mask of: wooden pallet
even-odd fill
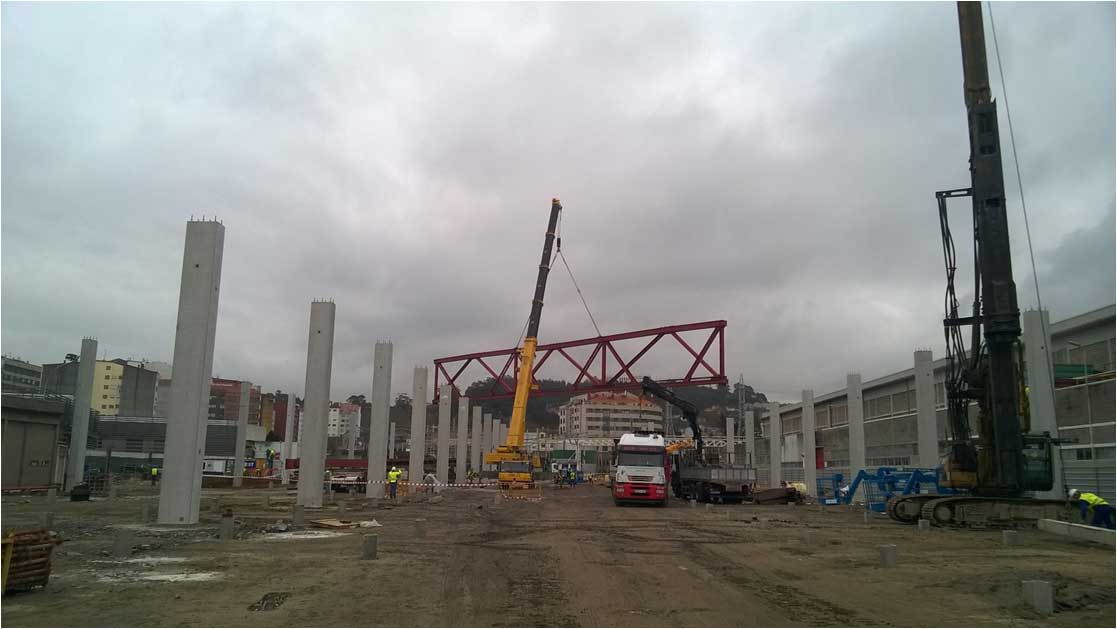
[[[55,533],[45,529],[34,529],[6,533],[2,539],[2,591],[18,590],[47,585],[51,570],[51,556],[54,546],[61,543],[61,539]]]

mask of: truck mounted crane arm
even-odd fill
[[[703,443],[699,426],[697,420],[697,409],[694,404],[677,396],[674,392],[648,377],[644,376],[641,383],[643,391],[665,401],[680,410],[693,432],[695,447],[700,456],[702,452]]]

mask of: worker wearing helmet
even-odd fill
[[[396,498],[399,479],[402,473],[396,466],[392,466],[391,470],[388,472],[389,490],[389,496],[392,500]]]
[[[1088,492],[1082,492],[1076,489],[1071,489],[1068,493],[1068,497],[1079,504],[1083,521],[1095,527],[1102,527],[1112,530],[1114,529],[1113,509],[1106,500],[1095,494]]]

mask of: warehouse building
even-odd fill
[[[815,425],[812,453],[806,451],[812,444],[805,442],[802,428],[804,403],[754,407],[754,448],[751,456],[739,444],[738,457],[755,465],[759,484],[768,484],[772,478],[770,413],[778,406],[780,479],[786,481],[807,481],[803,461],[814,463],[817,475],[841,473],[849,480],[859,469],[883,466],[935,467],[944,451],[947,429],[945,386],[946,361],[940,358],[929,365],[933,378],[934,439],[925,431],[923,443],[934,444],[921,457],[916,367],[863,382],[858,374],[851,374],[846,388],[819,395],[810,400]],[[1115,421],[1114,401],[1115,309],[1112,305],[1047,325],[1055,380],[1054,384],[1056,436],[1065,442],[1057,446],[1064,483],[1055,490],[1073,487],[1094,491],[1112,501],[1117,500],[1114,427]],[[859,426],[863,433],[863,448],[851,448],[851,428],[855,435]],[[850,399],[860,406],[860,413],[850,413]],[[976,418],[976,408],[971,406],[971,419]],[[742,432],[750,422],[740,421]]]

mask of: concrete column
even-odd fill
[[[300,432],[300,459],[297,504],[307,507],[322,507],[325,460],[325,449],[328,431],[328,421],[336,307],[331,301],[314,301],[311,305],[307,357],[304,406]]]
[[[457,445],[455,451],[455,475],[457,483],[464,483],[467,475],[468,453],[469,402],[469,398],[462,395],[459,399],[457,426]]]
[[[817,472],[815,455],[816,445],[815,435],[816,427],[816,422],[813,390],[805,388],[802,392],[802,412],[801,416],[802,434],[802,449],[804,476],[804,481],[809,495],[817,496]]]
[[[452,387],[444,384],[440,389],[439,410],[437,432],[436,461],[436,476],[441,483],[449,483],[449,444],[451,424],[452,402]]]
[[[408,478],[411,482],[418,482],[422,480],[424,473],[425,438],[428,371],[426,367],[415,367],[414,372],[413,387],[411,429],[411,448],[409,461]]]
[[[1022,323],[1026,380],[1029,391],[1030,427],[1029,434],[1038,434],[1049,433],[1053,438],[1058,436],[1055,418],[1054,385],[1054,374],[1051,355],[1049,312],[1045,311],[1031,310],[1022,313]],[[1035,497],[1043,499],[1064,499],[1066,490],[1063,469],[1062,453],[1058,445],[1052,445],[1053,485],[1051,491],[1035,492]]]
[[[187,224],[173,357],[174,371],[171,387],[170,411],[166,429],[163,468],[161,472],[158,522],[162,524],[197,524],[199,516],[202,476],[201,471],[207,425],[223,251],[224,226],[215,221],[192,221]]]
[[[233,482],[233,487],[242,487],[245,462],[245,445],[246,441],[251,389],[251,383],[243,381],[240,384],[240,395],[238,409],[238,416],[235,441],[234,445]]]
[[[727,416],[726,419],[726,443],[727,463],[731,465],[735,463],[735,418]]]
[[[933,358],[931,350],[916,350],[914,354],[914,374],[916,397],[918,467],[934,469],[939,463],[939,451],[934,379]]]
[[[482,417],[480,426],[481,430],[480,449],[480,455],[478,459],[478,471],[487,470],[488,466],[484,463],[485,456],[490,450],[492,438],[490,433],[491,429],[491,414],[486,413],[482,413]]]
[[[498,437],[497,433],[498,427],[498,420],[491,415],[493,414],[487,414],[485,415],[487,426],[487,441],[486,454],[491,453],[495,450]],[[495,469],[495,465],[490,464],[487,468],[491,471]]]
[[[745,432],[745,465],[755,468],[756,463],[755,458],[755,413],[752,409],[744,411],[744,424],[743,428]]]
[[[388,341],[377,341],[374,347],[371,392],[371,407],[368,452],[368,479],[367,496],[383,495],[383,485],[377,483],[386,480],[387,460],[389,455],[394,456],[394,423],[389,423],[393,344]]]
[[[475,472],[479,473],[482,468],[483,438],[483,416],[482,407],[475,405],[472,409],[472,428],[470,448],[470,457],[469,466]]]
[[[286,485],[289,481],[290,475],[287,465],[287,460],[293,457],[293,445],[295,441],[295,421],[297,409],[296,396],[293,392],[287,392],[287,408],[285,428],[284,443],[282,454],[284,458],[284,464],[282,474],[282,483]]]
[[[769,487],[773,488],[781,486],[782,479],[782,454],[781,450],[782,436],[782,425],[778,403],[769,403],[768,407],[769,425],[769,446],[770,456]]]
[[[864,422],[861,375],[857,373],[847,374],[847,408],[849,443],[850,468],[849,479],[855,477],[858,471],[865,469],[866,463],[865,453]]]
[[[356,444],[361,425],[360,422],[360,411],[358,411],[355,421],[351,422],[349,428],[347,435],[348,436],[347,445],[347,457],[351,459],[355,458]]]
[[[83,338],[82,343],[74,399],[72,432],[68,458],[68,469],[65,481],[65,489],[68,493],[72,488],[84,481],[84,469],[88,437],[90,412],[98,342],[92,338]]]

